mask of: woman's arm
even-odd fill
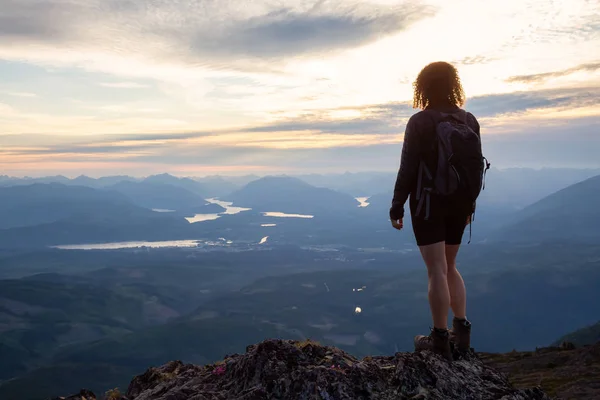
[[[416,183],[417,176],[420,159],[419,158],[418,133],[415,122],[414,115],[408,122],[405,131],[404,140],[401,157],[400,167],[398,173],[394,190],[394,194],[390,211],[390,220],[397,220],[404,217],[404,206],[412,189]]]

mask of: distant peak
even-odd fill
[[[147,179],[158,178],[176,178],[176,179],[178,178],[168,173],[161,173],[163,174],[158,174],[152,175],[147,177]]]

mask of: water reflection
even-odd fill
[[[311,219],[315,217],[312,215],[295,214],[291,214],[279,212],[263,212],[263,215],[268,217],[287,218],[298,218]]]
[[[185,219],[190,223],[195,223],[199,222],[215,220],[221,217],[220,216],[219,214],[197,214],[193,217],[189,217]]]
[[[160,213],[170,213],[175,212],[175,210],[165,209],[152,209],[152,211]]]
[[[261,227],[274,227],[278,225],[273,223],[268,223],[266,224],[261,224]]]
[[[223,215],[234,215],[242,212],[251,210],[250,208],[236,207],[232,206],[233,203],[212,198],[205,200],[209,203],[216,204],[226,209],[224,212],[216,214],[197,214],[193,217],[186,218],[187,222],[194,223],[215,220],[219,218]]]
[[[198,246],[199,242],[198,240],[180,240],[176,241],[157,241],[153,242],[145,241],[118,242],[110,243],[86,244],[53,246],[53,248],[65,250],[113,250],[117,249],[140,248],[144,247],[149,248],[185,247],[189,248]]]
[[[358,207],[364,208],[365,207],[369,206],[370,203],[368,201],[369,197],[356,197],[355,199],[360,203]]]
[[[237,207],[231,205],[234,203],[230,202],[222,201],[217,199],[212,198],[210,199],[206,199],[207,202],[219,205],[224,208],[225,208],[225,211],[220,214],[223,215],[232,215],[237,214],[244,211],[249,211],[252,209],[250,208]]]

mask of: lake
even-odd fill
[[[234,215],[246,211],[250,211],[250,208],[237,207],[233,206],[231,202],[222,201],[217,199],[206,199],[207,202],[219,205],[226,209],[224,212],[216,214],[196,214],[195,216],[186,218],[187,221],[191,223],[195,223],[215,220],[219,218],[223,215]],[[277,212],[263,212],[262,215],[267,217],[284,218],[292,218],[311,219],[315,217],[311,215],[296,214]],[[264,227],[274,226],[277,224],[263,224]]]
[[[191,223],[195,223],[199,222],[215,220],[219,218],[220,218],[221,214],[197,214],[193,217],[189,217],[185,219]]]
[[[233,241],[220,237],[217,241],[205,240],[184,240],[162,241],[136,241],[120,242],[104,243],[86,244],[66,245],[52,246],[52,248],[64,250],[120,250],[125,249],[148,248],[197,248],[230,247],[233,245]]]
[[[197,247],[200,241],[196,240],[179,240],[175,241],[154,241],[156,242],[144,241],[118,242],[110,243],[88,244],[69,245],[53,246],[53,248],[64,250],[112,250],[121,249],[140,248],[144,247],[151,248],[166,248],[173,247],[188,248]]]
[[[219,205],[224,208],[226,209],[226,211],[220,214],[225,215],[230,215],[237,214],[244,211],[249,211],[252,209],[250,208],[237,207],[231,205],[234,203],[230,202],[222,201],[217,199],[212,198],[210,199],[206,199],[207,202]]]
[[[368,201],[369,197],[356,197],[355,199],[360,203],[358,207],[364,208],[365,207],[369,206],[370,203]]]
[[[221,213],[215,214],[196,214],[195,216],[186,218],[187,222],[194,223],[215,220],[221,217],[221,215],[234,215],[245,211],[249,211],[252,209],[248,208],[238,207],[232,206],[233,203],[211,198],[205,200],[210,203],[219,205],[225,209],[225,211]]]
[[[263,212],[262,214],[265,216],[269,217],[284,218],[296,218],[311,219],[315,217],[311,215],[295,214],[291,214],[279,212]]]

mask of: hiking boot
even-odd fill
[[[417,335],[414,340],[415,351],[419,351],[428,350],[440,355],[448,361],[452,361],[452,351],[451,351],[449,334],[448,330],[442,330],[435,328],[433,328],[429,336]]]
[[[467,319],[462,319],[453,318],[453,326],[450,332],[450,339],[452,343],[458,351],[463,352],[468,352],[470,349],[471,323]]]

